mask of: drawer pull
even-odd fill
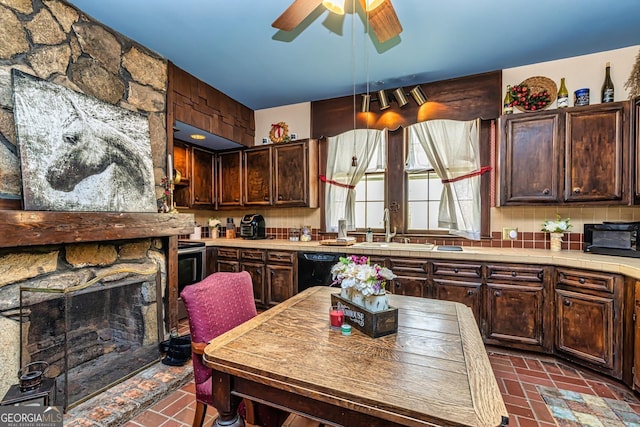
[[[468,290],[467,293],[468,296],[472,296],[474,295],[474,291],[472,290]]]
[[[580,279],[578,280],[580,284],[585,284],[586,280],[585,279],[581,277],[582,278],[578,278]]]
[[[545,195],[549,195],[551,191],[550,190],[549,188],[544,188],[546,189],[543,189],[542,193]]]
[[[458,268],[454,268],[453,271],[453,272],[457,274],[459,271],[459,269]]]
[[[543,280],[544,274],[544,272],[543,271],[539,271],[537,274],[537,276],[539,280]]]
[[[400,282],[398,281],[394,281],[395,286],[396,288],[400,288],[401,286]]]
[[[517,272],[516,271],[512,271],[511,274],[512,277],[516,277],[517,276]]]
[[[497,289],[494,293],[494,294],[496,297],[500,297],[501,295],[501,291],[497,291]]]
[[[580,194],[582,190],[580,187],[575,187],[573,190],[574,193],[576,194]]]
[[[569,307],[572,305],[571,301],[567,299],[566,299],[563,301],[563,305]]]

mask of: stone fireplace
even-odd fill
[[[165,249],[162,239],[150,238],[108,242],[72,244],[5,249],[0,252],[0,326],[0,341],[5,348],[11,343],[15,351],[3,351],[0,357],[3,361],[0,381],[6,387],[16,382],[19,367],[35,361],[46,361],[50,367],[46,376],[57,379],[58,404],[69,408],[160,359],[159,342],[167,334],[164,324],[162,285],[166,279]]]

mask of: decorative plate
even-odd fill
[[[557,94],[557,87],[554,81],[546,77],[540,76],[535,76],[526,79],[518,85],[512,87],[513,106],[522,111],[539,111],[547,108],[556,100]],[[528,88],[528,90],[523,91],[523,88]]]

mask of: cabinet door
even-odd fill
[[[218,154],[218,207],[231,206],[242,206],[242,151],[231,151]]]
[[[486,343],[493,344],[507,344],[517,348],[541,350],[544,346],[543,321],[543,287],[538,284],[529,284],[525,283],[517,285],[502,283],[488,283],[485,294],[486,308]]]
[[[184,144],[179,141],[174,140],[173,155],[173,168],[181,174],[181,180],[189,181],[191,177],[191,153],[190,146]]]
[[[633,386],[634,390],[640,390],[640,281],[635,281],[635,300],[633,317],[634,321],[634,340],[633,379]]]
[[[576,109],[566,112],[565,138],[566,164],[564,200],[570,202],[602,201],[623,203],[629,200],[628,192],[624,190],[624,160],[628,155],[628,132],[625,126],[628,122],[630,103],[601,104],[582,109]]]
[[[474,316],[479,327],[481,327],[481,322],[482,316],[481,309],[482,305],[481,301],[481,287],[482,283],[480,281],[476,282],[468,281],[470,282],[447,280],[437,278],[433,278],[434,292],[435,299],[457,302],[464,304],[472,309]]]
[[[267,286],[268,292],[268,305],[276,305],[279,303],[284,301],[293,296],[294,290],[294,281],[295,277],[294,272],[294,267],[286,265],[267,265],[267,278],[268,282]]]
[[[230,260],[218,259],[216,263],[216,271],[221,272],[236,272],[240,271],[240,269],[239,262]]]
[[[308,177],[307,147],[305,143],[301,142],[274,147],[275,171],[274,181],[275,199],[274,204],[282,206],[305,206],[308,200],[307,191],[309,186]]]
[[[420,259],[408,258],[389,258],[387,262],[389,268],[398,276],[392,282],[389,291],[395,294],[422,297],[431,297],[428,274],[428,265],[426,261]]]
[[[502,117],[501,156],[502,171],[501,176],[501,205],[559,202],[561,163],[561,155],[559,117],[557,112],[534,113],[520,114]]]
[[[244,156],[245,167],[244,168],[244,183],[245,187],[244,192],[246,196],[245,205],[270,205],[272,202],[272,160],[271,147],[264,147],[257,149],[249,150],[245,151]]]
[[[266,298],[265,289],[265,266],[263,263],[247,262],[243,261],[240,265],[241,271],[247,271],[250,275],[252,280],[253,286],[254,297],[256,304],[261,305],[265,304],[265,296]]]
[[[210,152],[193,147],[192,151],[193,175],[191,182],[193,198],[192,199],[192,208],[213,209],[215,204],[214,195],[214,154]]]
[[[599,368],[614,369],[614,302],[612,298],[598,296],[561,289],[556,289],[556,350],[592,364]]]

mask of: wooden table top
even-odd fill
[[[215,339],[205,348],[204,361],[212,369],[332,405],[367,414],[399,425],[498,426],[505,423],[508,416],[476,323],[470,309],[462,304],[422,298],[390,295],[390,305],[399,309],[398,333],[374,339],[354,329],[349,337],[329,329],[330,294],[339,290],[327,287],[313,287],[268,310],[242,325]]]

